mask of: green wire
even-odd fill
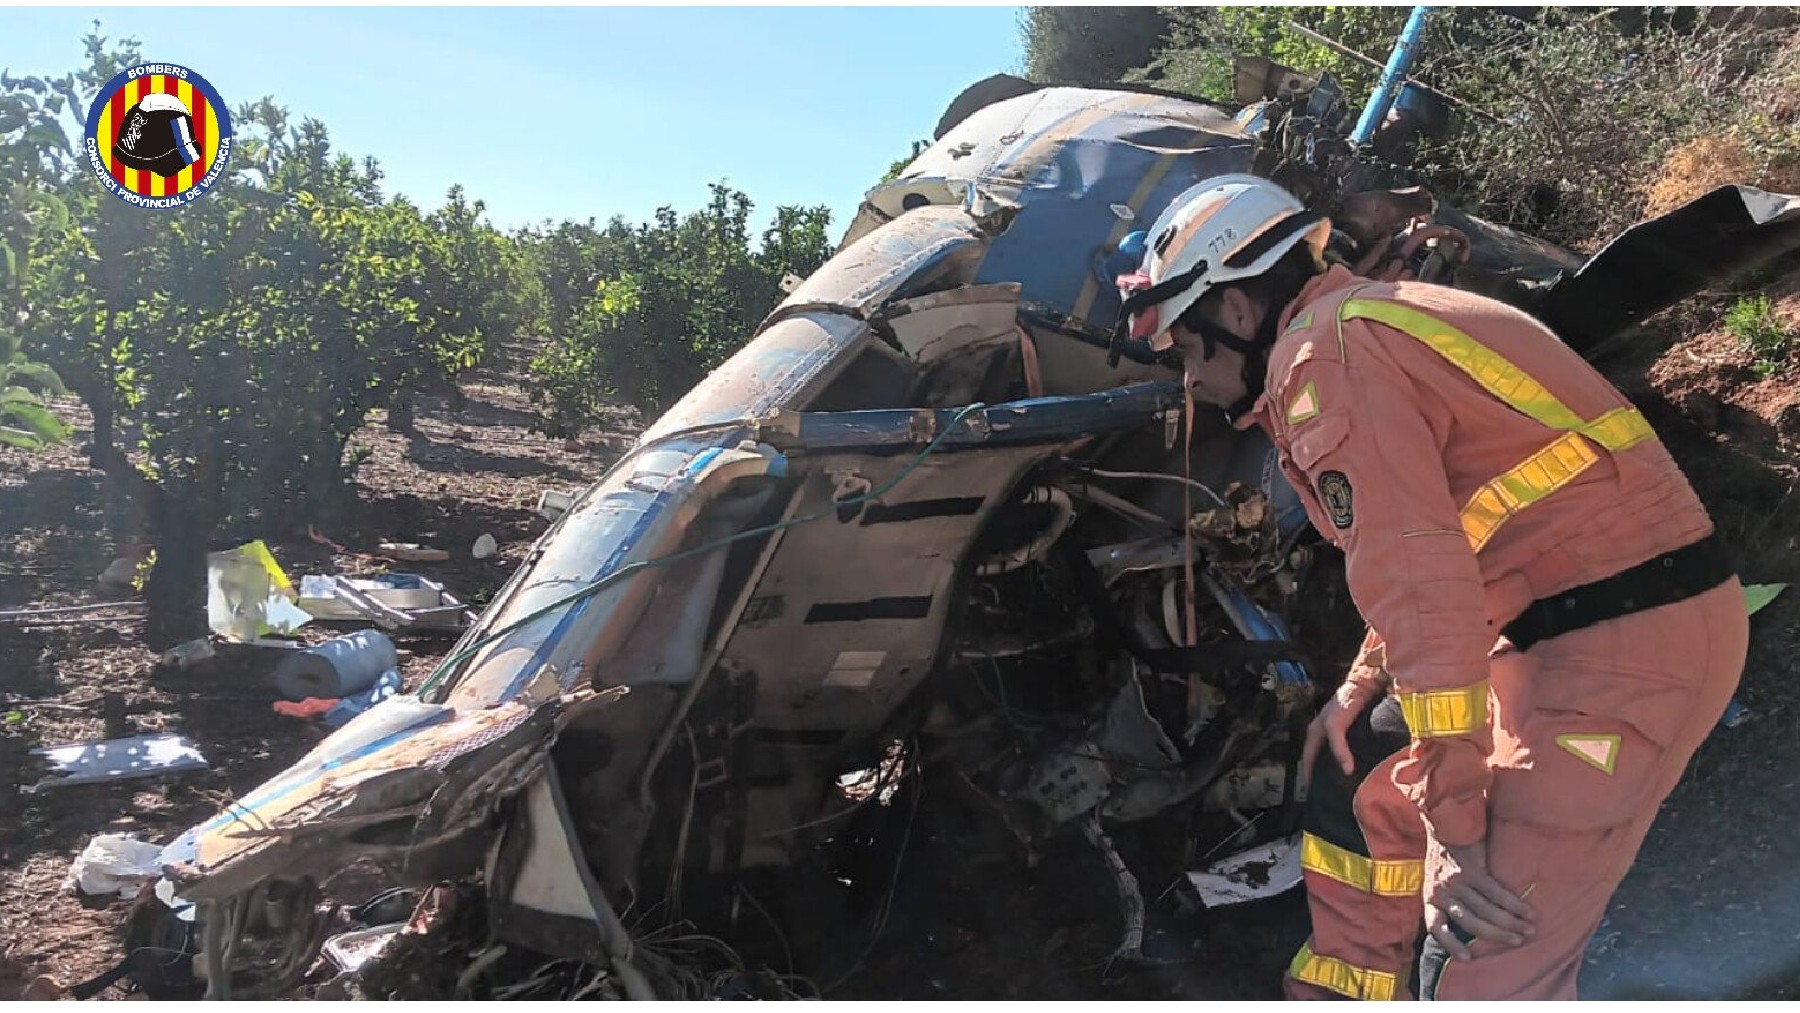
[[[773,533],[833,516],[839,509],[876,499],[893,490],[926,460],[960,424],[973,414],[986,408],[984,403],[976,403],[960,409],[947,425],[914,457],[890,479],[867,492],[832,504],[830,508],[807,515],[747,530],[669,555],[628,564],[478,639],[441,662],[417,691],[421,699],[458,666],[490,644],[547,615],[587,598],[642,571],[674,564],[741,541]]]

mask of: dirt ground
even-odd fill
[[[0,846],[0,998],[18,998],[39,975],[70,985],[117,961],[124,901],[79,900],[60,886],[70,862],[93,834],[126,830],[160,844],[296,760],[324,736],[317,727],[271,713],[270,659],[262,649],[240,648],[185,672],[157,666],[128,623],[0,627]],[[1666,808],[1593,946],[1583,990],[1592,997],[1800,997],[1800,841],[1787,808],[1800,777],[1800,589],[1761,613],[1740,698],[1749,718],[1715,734]],[[1154,919],[1150,949],[1171,957],[1167,965],[1128,972],[1106,964],[1117,926],[1109,880],[1091,861],[1046,858],[1033,869],[982,842],[945,811],[896,809],[909,845],[884,938],[908,942],[862,967],[838,995],[898,998],[1274,998],[1281,964],[1306,932],[1300,895],[1208,916]],[[489,370],[466,382],[461,405],[421,396],[416,435],[409,439],[372,424],[358,438],[360,508],[340,529],[320,532],[352,552],[341,553],[303,537],[270,543],[288,573],[367,573],[382,563],[362,554],[383,540],[414,541],[449,549],[451,562],[402,565],[442,581],[476,606],[487,602],[548,524],[532,511],[543,489],[573,489],[598,477],[626,445],[616,436],[572,446],[531,433],[521,379]],[[1729,337],[1715,331],[1717,306],[1658,325],[1700,337],[1675,342],[1646,335],[1621,344],[1605,365],[1645,409],[1706,497],[1749,582],[1800,581],[1800,509],[1793,504],[1800,403],[1794,372],[1759,380]],[[0,610],[121,600],[94,581],[115,554],[105,535],[109,504],[98,474],[86,468],[79,435],[71,445],[35,454],[0,448]],[[18,788],[38,780],[27,752],[36,746],[167,730],[190,735],[212,764],[206,772],[24,795]],[[415,684],[451,646],[446,639],[401,642],[408,681]],[[1800,324],[1800,272],[1773,286],[1789,319]],[[485,532],[500,542],[496,559],[474,561],[469,547]],[[315,641],[336,632],[316,624],[304,632]],[[1143,884],[1152,907],[1164,884]]]

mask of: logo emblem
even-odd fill
[[[102,88],[89,111],[84,141],[91,170],[107,191],[135,206],[157,209],[176,208],[196,200],[216,183],[228,161],[232,139],[229,111],[212,86],[189,68],[170,64],[145,64],[123,71]]]
[[[1334,526],[1340,530],[1351,528],[1353,521],[1353,492],[1347,476],[1342,471],[1327,471],[1320,475],[1317,482],[1320,497]]]

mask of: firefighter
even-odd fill
[[[1302,761],[1312,783],[1301,852],[1314,928],[1283,981],[1289,997],[1494,999],[1573,998],[1584,949],[1663,801],[1728,703],[1746,658],[1747,620],[1741,587],[1701,503],[1642,415],[1594,369],[1527,314],[1481,296],[1418,282],[1373,282],[1322,260],[1330,223],[1270,181],[1241,175],[1206,182],[1182,194],[1150,229],[1140,272],[1121,278],[1122,328],[1157,351],[1179,353],[1192,398],[1225,409],[1236,426],[1267,429],[1316,529],[1344,552],[1349,589],[1370,630],[1355,665],[1309,729]]]

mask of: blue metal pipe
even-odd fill
[[[1385,118],[1398,92],[1408,73],[1417,49],[1417,43],[1430,7],[1420,5],[1413,8],[1379,80],[1364,109],[1351,137],[1352,141],[1358,145],[1365,145],[1370,142],[1376,129]]]

